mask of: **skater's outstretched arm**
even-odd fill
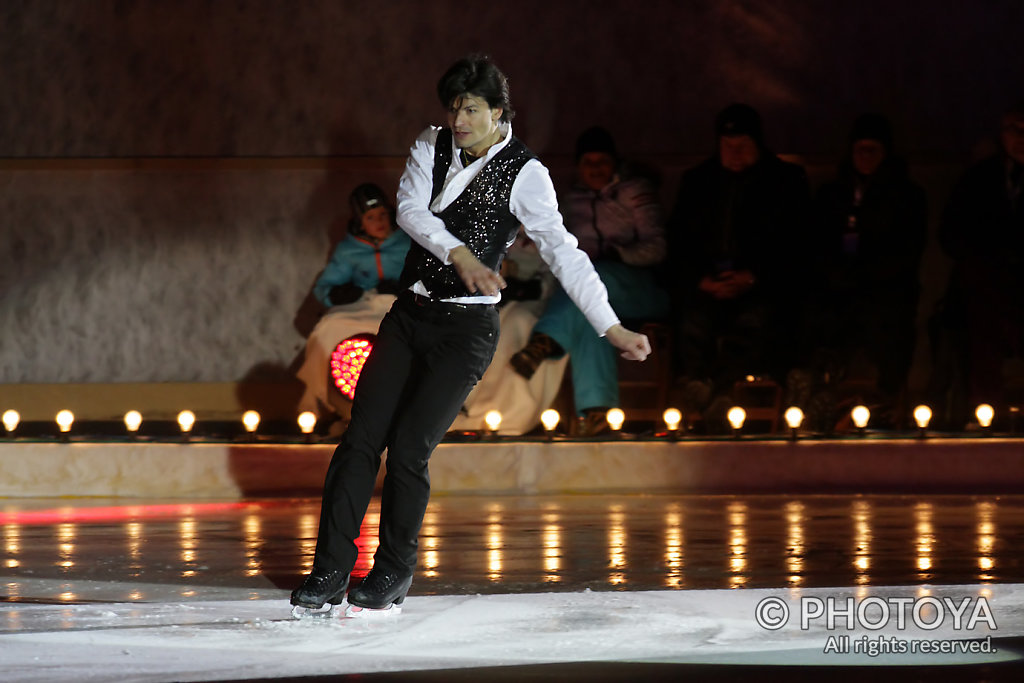
[[[609,342],[621,352],[622,357],[630,360],[643,361],[652,352],[647,336],[630,331],[623,327],[608,301],[607,290],[586,253],[579,249],[577,239],[565,228],[561,214],[558,210],[554,188],[546,168],[534,159],[525,165],[513,187],[511,206],[513,212],[521,221],[528,237],[534,241],[542,257],[574,303],[586,317],[598,335],[607,337]]]

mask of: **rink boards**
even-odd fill
[[[1007,438],[870,439],[767,441],[726,440],[710,441],[488,441],[440,444],[429,463],[433,493],[489,493],[498,494],[636,492],[767,492],[904,491],[993,492],[1021,490],[1024,485],[1024,440]],[[235,497],[314,494],[320,490],[334,444],[122,442],[118,443],[14,441],[0,442],[0,497],[42,496]]]

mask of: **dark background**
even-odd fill
[[[596,122],[611,128],[625,154],[659,165],[664,172],[662,195],[670,203],[679,172],[712,149],[712,115],[729,101],[747,100],[764,114],[770,146],[805,163],[815,183],[827,177],[842,151],[847,128],[861,110],[880,110],[892,116],[898,144],[929,193],[933,221],[950,183],[967,163],[989,148],[1001,108],[1024,95],[1024,62],[1020,48],[1024,6],[1019,0],[902,2],[610,1],[455,2],[286,0],[45,0],[0,3],[0,316],[0,382],[233,381],[287,365],[304,343],[291,321],[348,215],[347,196],[354,184],[370,180],[393,192],[409,143],[426,124],[444,120],[433,86],[446,66],[469,50],[489,53],[510,77],[518,134],[551,166],[557,183],[572,177],[570,155],[577,132]],[[925,314],[943,283],[946,266],[931,244],[922,273]]]

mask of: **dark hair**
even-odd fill
[[[396,227],[395,222],[395,210],[390,200],[380,187],[372,183],[365,183],[356,187],[352,192],[349,198],[350,206],[352,213],[349,224],[349,232],[355,235],[363,235],[362,218],[370,210],[382,207],[388,210],[392,227]]]
[[[761,147],[764,143],[764,136],[762,119],[757,111],[749,105],[742,103],[733,103],[722,110],[717,114],[715,122],[716,135],[720,137],[725,136],[737,136],[746,135],[750,137]]]
[[[449,108],[455,99],[464,94],[470,94],[485,99],[491,109],[499,108],[503,110],[501,121],[508,122],[514,117],[515,113],[511,106],[508,82],[506,77],[487,56],[473,54],[460,59],[450,67],[438,82],[437,91],[442,107]]]
[[[575,154],[575,160],[578,164],[584,154],[591,152],[599,152],[607,154],[612,157],[613,160],[618,161],[618,156],[614,140],[611,135],[605,128],[598,126],[594,126],[582,132],[576,141]]]
[[[876,141],[883,145],[887,154],[895,153],[892,127],[887,117],[877,113],[866,113],[858,116],[853,125],[849,137],[850,144],[867,139]]]

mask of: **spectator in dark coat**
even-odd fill
[[[906,162],[896,154],[890,122],[880,114],[864,114],[855,121],[850,135],[848,153],[840,165],[836,179],[820,187],[815,200],[807,259],[814,269],[806,325],[808,350],[800,356],[816,370],[817,380],[826,372],[834,383],[847,378],[858,379],[868,395],[857,399],[872,402],[890,413],[907,377],[916,340],[916,315],[919,292],[918,271],[927,236],[927,204],[924,190],[910,179]]]
[[[1002,119],[1000,152],[967,170],[952,192],[942,217],[939,236],[942,248],[954,263],[947,300],[948,326],[954,329],[961,323],[966,323],[966,347],[961,357],[966,359],[969,398],[971,406],[983,402],[993,404],[999,411],[1005,404],[1004,362],[1024,355],[1024,202],[1021,195],[1024,184],[1024,101],[1006,111]]]
[[[719,113],[716,120],[717,153],[683,175],[669,228],[669,279],[676,307],[677,335],[677,363],[685,408],[703,411],[714,397],[727,394],[735,381],[749,374],[774,376],[781,380],[789,361],[783,350],[784,335],[792,332],[792,320],[786,319],[793,303],[787,300],[794,292],[797,252],[805,227],[810,194],[804,168],[781,160],[766,147],[760,115],[747,104],[732,104]]]

